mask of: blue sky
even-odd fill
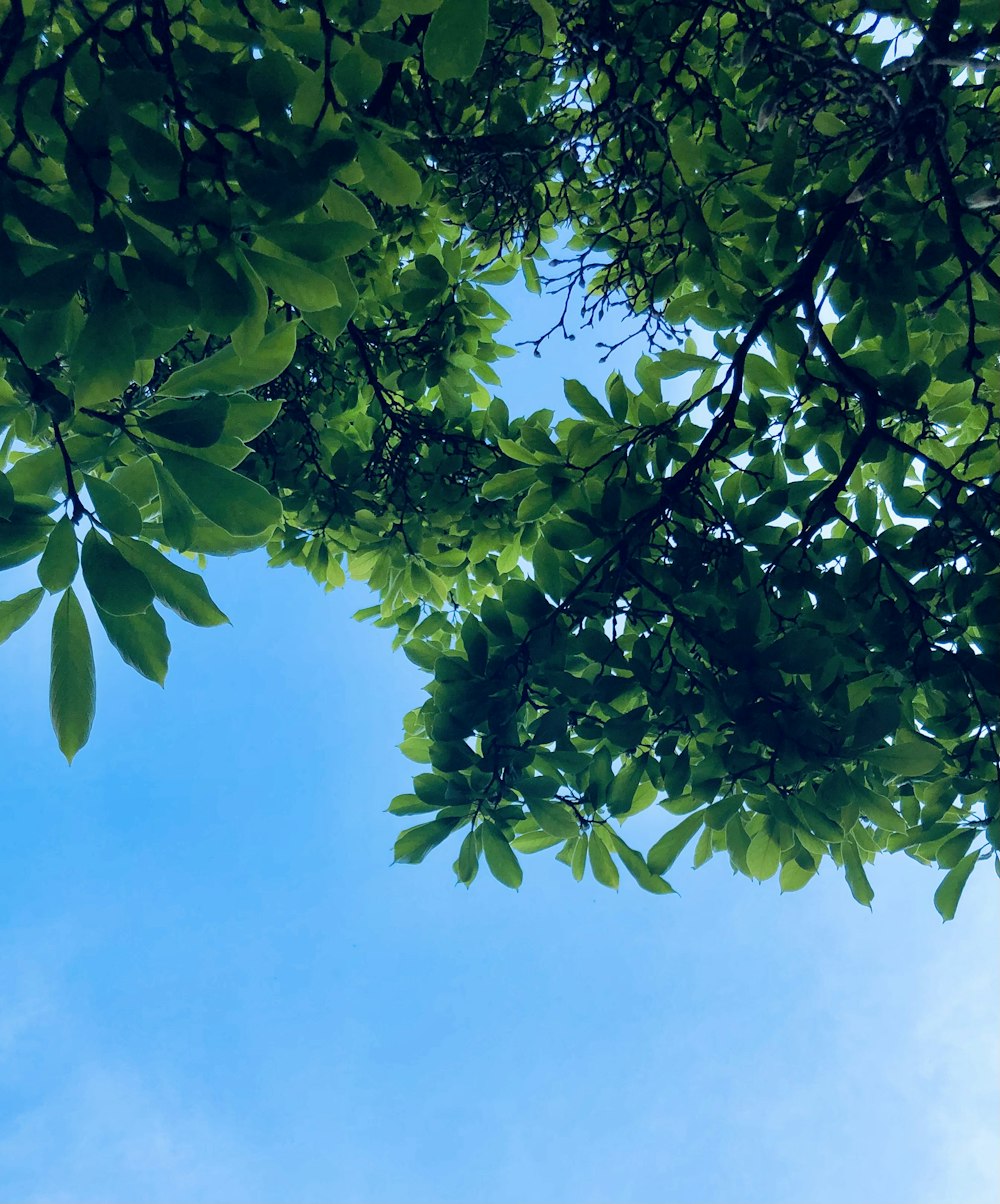
[[[211,564],[208,583],[234,626],[204,632],[173,623],[174,656],[165,692],[137,677],[98,643],[98,719],[91,742],[67,769],[47,725],[47,624],[34,621],[0,649],[5,787],[0,798],[0,1199],[60,1201],[639,1201],[828,1204],[992,1204],[1000,1191],[996,1152],[1000,1115],[997,881],[987,867],[972,879],[954,923],[943,926],[930,904],[936,875],[899,856],[876,867],[874,912],[857,907],[831,865],[800,895],[735,879],[721,862],[670,875],[681,897],[653,898],[625,885],[615,895],[539,856],[526,859],[525,885],[515,895],[481,874],[470,892],[454,885],[447,845],[420,867],[390,866],[396,822],[383,808],[407,786],[412,767],[397,751],[402,713],[420,701],[422,678],[381,632],[349,618],[369,597],[357,586],[327,596],[294,570],[269,571],[249,556]],[[604,376],[582,339],[506,365],[504,394],[514,410],[553,404],[568,373],[599,386]]]

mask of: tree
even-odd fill
[[[481,858],[510,887],[522,881],[518,854],[550,848],[574,873],[616,888],[621,864],[647,891],[670,893],[663,874],[695,838],[694,864],[725,852],[736,871],[798,890],[830,856],[862,904],[873,899],[864,866],[888,849],[946,869],[934,903],[950,919],[972,867],[998,847],[998,452],[1000,28],[992,1],[714,0],[650,5],[636,0],[11,0],[0,28],[1,347],[5,474],[0,475],[0,568],[37,560],[40,586],[0,604],[0,639],[11,635],[53,593],[51,711],[59,746],[70,760],[87,740],[95,708],[88,621],[73,589],[78,568],[109,641],[137,671],[162,683],[170,647],[158,604],[199,625],[225,622],[200,577],[176,560],[267,546],[273,564],[300,564],[329,589],[351,572],[381,596],[367,611],[431,677],[426,704],[406,718],[403,751],[428,767],[389,810],[421,819],[397,838],[396,860],[414,863],[451,837],[459,880],[471,884]],[[638,318],[646,344],[631,387],[614,373],[602,398],[567,380],[572,419],[512,414],[491,389],[506,313],[489,288],[520,273],[529,289],[554,291],[590,325],[615,307]],[[643,855],[625,843],[620,823],[656,803],[679,820]]]

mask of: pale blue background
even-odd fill
[[[0,1199],[56,1201],[600,1201],[992,1204],[998,1197],[997,882],[988,866],[973,878],[955,922],[943,927],[930,902],[937,876],[898,856],[875,869],[875,912],[859,908],[831,866],[801,895],[733,879],[722,860],[671,875],[682,897],[652,898],[625,882],[619,895],[571,877],[544,855],[526,859],[525,886],[515,895],[481,874],[470,893],[454,885],[447,845],[420,867],[389,867],[397,821],[382,812],[414,768],[396,751],[403,712],[420,701],[422,678],[381,632],[349,619],[369,598],[358,586],[325,597],[304,575],[242,559],[211,564],[209,585],[235,626],[206,632],[171,623],[174,654],[166,692],[135,676],[98,642],[99,708],[93,739],[70,770],[60,760],[47,721],[47,623],[37,619],[0,650],[3,789],[0,799]],[[580,375],[596,389],[604,377],[582,339],[506,367],[504,394],[515,411],[554,403],[562,374]]]

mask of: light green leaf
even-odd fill
[[[38,578],[42,585],[51,593],[62,592],[70,586],[76,574],[79,564],[79,557],[77,541],[74,526],[68,515],[64,515],[52,529],[37,568]]]
[[[752,876],[760,880],[765,880],[770,878],[777,872],[780,860],[780,847],[765,827],[753,835],[746,853],[746,864]]]
[[[45,590],[41,588],[33,588],[9,600],[0,601],[0,645],[4,642],[33,616],[45,594]]]
[[[597,882],[611,889],[618,890],[620,879],[618,868],[615,864],[600,832],[596,830],[591,832],[589,843],[589,859],[591,870]]]
[[[232,471],[181,453],[160,450],[160,458],[177,484],[196,506],[214,523],[233,535],[250,536],[259,534],[278,524],[282,517],[282,503],[258,484]]]
[[[927,741],[917,739],[906,742],[898,742],[890,747],[882,748],[866,754],[868,760],[894,774],[910,776],[925,776],[939,767],[943,759],[943,753],[937,746]]]
[[[660,875],[668,870],[680,853],[705,823],[705,811],[699,811],[687,817],[658,840],[648,852],[646,860],[651,872]]]
[[[393,149],[382,139],[377,139],[366,132],[360,130],[357,134],[358,146],[358,158],[364,173],[367,186],[379,199],[392,206],[414,205],[419,197],[422,189],[422,182],[418,173]]]
[[[170,645],[163,620],[152,605],[143,613],[128,615],[112,615],[95,604],[95,611],[112,645],[118,652],[124,662],[144,676],[162,686],[166,677]]]
[[[297,321],[282,323],[278,328],[266,335],[257,349],[241,360],[231,345],[197,363],[180,369],[169,377],[158,392],[165,397],[189,397],[212,392],[225,395],[266,384],[282,373],[291,361],[295,351]]]
[[[477,832],[471,828],[463,840],[457,860],[454,867],[459,881],[469,887],[477,875],[479,855]]]
[[[564,379],[564,394],[570,405],[582,416],[601,425],[613,425],[614,421],[611,416],[593,394],[583,385],[578,381],[571,379]]]
[[[116,548],[92,527],[83,541],[82,560],[83,576],[95,604],[108,613],[117,616],[140,614],[150,606],[154,596],[152,588],[144,574],[128,563]]]
[[[202,577],[175,564],[149,544],[137,540],[115,539],[115,545],[124,558],[145,576],[156,597],[186,621],[198,626],[207,627],[228,623],[228,618],[213,602]]]
[[[852,838],[848,837],[841,845],[846,879],[854,897],[860,904],[870,907],[875,894],[866,875],[857,847]]]
[[[275,421],[282,407],[282,400],[274,398],[257,398],[245,393],[237,393],[228,398],[228,410],[223,433],[245,442],[250,442]]]
[[[87,741],[93,724],[96,699],[96,686],[92,646],[86,618],[71,587],[63,596],[54,614],[51,643],[50,705],[51,720],[60,749],[69,763]]]
[[[336,285],[326,276],[302,263],[287,259],[281,259],[252,250],[247,250],[246,258],[264,281],[278,297],[300,310],[319,311],[338,305],[340,298]]]
[[[968,854],[953,868],[943,878],[934,895],[934,906],[945,922],[954,918],[959,900],[974,866],[979,859],[979,852],[975,851]]]

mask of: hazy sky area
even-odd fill
[[[1000,1060],[995,1007],[1000,995],[998,881],[987,865],[973,876],[954,922],[943,926],[930,901],[939,875],[897,854],[873,867],[874,912],[858,907],[831,862],[801,894],[733,878],[723,857],[692,874],[688,852],[670,876],[681,897],[651,897],[625,878],[620,894],[572,877],[546,853],[525,858],[525,885],[515,894],[481,873],[470,891],[455,886],[448,843],[417,867],[389,865],[398,821],[383,811],[415,770],[397,751],[403,713],[420,702],[423,675],[390,646],[390,634],[350,620],[370,598],[358,585],[326,596],[300,570],[266,570],[258,556],[211,562],[207,582],[234,626],[206,631],[167,621],[174,649],[166,691],[136,676],[97,634],[99,712],[91,742],[67,769],[47,723],[48,622],[34,620],[0,649],[3,789],[0,948],[0,1201],[448,1202],[818,1204],[994,1204],[999,1196]],[[504,364],[504,396],[515,413],[560,399],[562,375],[578,376],[598,392],[607,371],[583,337]],[[654,808],[626,828],[644,848],[673,820]],[[540,304],[510,287],[523,333],[544,329]]]

